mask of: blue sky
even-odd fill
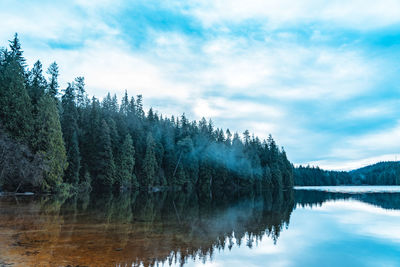
[[[332,169],[350,169],[382,160],[395,160],[400,148],[400,2],[395,0],[333,0],[329,1],[303,0],[251,0],[125,1],[114,0],[86,1],[43,1],[39,4],[32,1],[19,1],[1,0],[0,5],[0,43],[5,46],[14,33],[18,31],[29,65],[40,59],[46,67],[54,60],[60,65],[62,87],[77,76],[84,76],[89,94],[101,97],[108,91],[121,95],[126,89],[130,95],[143,94],[146,107],[153,106],[161,113],[168,115],[186,113],[190,119],[212,118],[217,126],[241,132],[247,129],[261,137],[272,134],[280,145],[284,146],[291,161],[297,164],[310,164]]]

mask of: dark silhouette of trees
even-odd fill
[[[381,162],[348,172],[342,171],[328,171],[321,169],[318,167],[312,167],[308,166],[306,167],[300,166],[294,169],[294,183],[298,186],[317,186],[354,185],[400,185],[400,162]]]

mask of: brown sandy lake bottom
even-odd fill
[[[294,190],[283,192],[265,192],[256,194],[201,196],[195,192],[189,193],[180,192],[134,193],[66,197],[48,196],[36,196],[0,197],[0,266],[166,266],[173,265],[198,266],[202,265],[217,266],[267,266],[277,264],[284,266],[321,266],[321,262],[326,266],[400,266],[400,192],[334,192],[315,190]]]

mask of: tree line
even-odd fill
[[[318,167],[308,166],[304,166],[300,165],[294,169],[294,182],[296,186],[331,186],[342,185],[357,184],[357,182],[353,180],[353,178],[348,172],[342,171],[330,171],[321,169]]]
[[[50,192],[62,190],[70,191],[95,189],[104,190],[119,188],[160,188],[164,187],[185,188],[195,188],[201,191],[235,190],[243,188],[253,190],[289,188],[293,186],[293,170],[284,150],[277,145],[271,136],[266,140],[261,140],[245,130],[243,136],[214,126],[212,120],[189,121],[185,114],[178,117],[166,117],[156,112],[151,108],[145,113],[142,96],[129,97],[127,91],[120,101],[109,93],[101,100],[95,97],[90,98],[85,91],[84,77],[78,77],[61,91],[58,81],[59,71],[56,63],[50,64],[45,76],[41,62],[37,61],[31,69],[27,68],[17,33],[10,42],[9,49],[0,49],[0,162],[2,169],[0,176],[0,186],[6,191],[31,190]]]
[[[358,169],[347,172],[345,171],[329,171],[321,169],[319,167],[301,166],[294,169],[294,183],[298,186],[324,186],[347,185],[400,185],[400,162],[395,161],[393,162],[381,162]]]

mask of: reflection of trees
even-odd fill
[[[297,204],[303,207],[306,206],[321,206],[325,202],[332,200],[343,200],[352,199],[360,201],[379,207],[386,209],[400,209],[400,193],[349,193],[329,192],[313,190],[295,190],[295,199]]]
[[[294,203],[292,191],[278,193],[268,192],[253,194],[248,193],[242,196],[225,194],[203,197],[194,192],[189,193],[179,192],[162,192],[150,194],[142,193],[129,193],[117,195],[109,195],[86,197],[75,197],[67,199],[59,199],[52,197],[43,197],[34,201],[8,199],[4,204],[4,198],[0,201],[3,212],[0,216],[0,221],[9,223],[0,224],[1,229],[12,229],[8,238],[15,244],[0,254],[8,254],[17,264],[24,261],[29,264],[50,265],[70,264],[77,265],[138,265],[142,262],[145,266],[154,265],[158,262],[169,262],[176,261],[182,264],[191,258],[205,259],[212,256],[216,250],[229,249],[236,244],[250,247],[267,235],[276,242],[283,227],[288,225]],[[28,251],[30,256],[22,255]]]
[[[162,192],[150,194],[134,192],[115,195],[99,195],[62,198],[47,196],[32,198],[0,198],[0,258],[5,262],[31,266],[77,265],[106,266],[118,264],[122,266],[142,263],[148,267],[163,262],[177,262],[181,264],[192,258],[203,260],[213,256],[216,251],[231,248],[236,245],[252,247],[259,241],[267,236],[276,242],[283,228],[288,226],[290,216],[295,204],[302,206],[322,205],[325,201],[345,199],[355,199],[387,209],[400,209],[400,193],[379,193],[357,194],[332,193],[318,191],[272,192],[237,194],[199,195],[195,192]]]

